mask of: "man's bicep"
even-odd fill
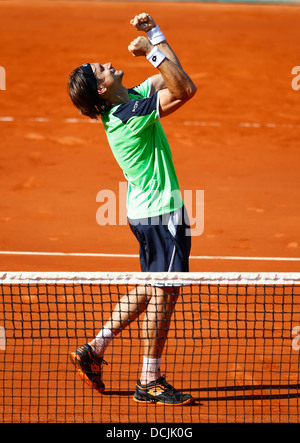
[[[166,88],[166,85],[164,80],[161,74],[158,74],[151,77],[150,76],[151,86],[151,90],[150,95],[154,94],[156,92]]]
[[[168,89],[164,89],[159,92],[159,110],[160,118],[162,118],[174,112],[182,106],[184,105],[185,101],[183,100],[177,99],[174,95],[170,93]]]

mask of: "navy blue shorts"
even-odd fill
[[[182,208],[171,213],[155,217],[139,219],[129,219],[129,225],[133,233],[139,242],[140,250],[139,249],[141,272],[189,272],[189,258],[191,247],[190,227],[187,212],[184,206]]]

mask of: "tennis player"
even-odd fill
[[[137,86],[128,90],[123,84],[124,71],[115,69],[111,63],[87,63],[75,69],[69,76],[69,94],[73,103],[82,114],[94,119],[101,117],[110,147],[128,182],[127,213],[130,227],[139,242],[141,271],[146,272],[188,272],[191,240],[187,234],[188,220],[182,199],[168,141],[159,121],[177,110],[195,95],[197,88],[191,79],[184,71],[177,57],[167,42],[163,34],[150,15],[143,13],[134,17],[130,22],[138,31],[142,31],[146,34],[138,37],[127,47],[134,57],[143,57],[157,69],[158,73]],[[160,372],[161,358],[167,337],[170,321],[179,292],[179,287],[148,287],[137,288],[122,297],[115,307],[111,317],[92,341],[82,346],[71,354],[71,358],[83,380],[98,391],[103,392],[105,388],[102,378],[105,351],[114,338],[143,312],[145,313],[143,321],[144,355],[142,372],[135,389],[134,400],[138,402],[162,404],[182,405],[191,403],[193,399],[191,395],[177,391]]]

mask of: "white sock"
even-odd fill
[[[92,342],[89,343],[96,356],[102,356],[114,337],[113,332],[108,328],[104,326],[97,335]]]
[[[161,358],[150,358],[143,356],[143,366],[141,375],[140,380],[141,384],[147,384],[158,379],[161,375],[160,372]]]

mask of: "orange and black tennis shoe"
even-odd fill
[[[71,361],[75,366],[78,373],[85,383],[92,387],[101,393],[105,391],[105,386],[102,380],[102,368],[103,364],[107,365],[108,363],[101,357],[96,357],[93,352],[91,347],[88,343],[80,347],[75,351],[70,354]]]
[[[166,381],[165,377],[162,376],[155,381],[153,381],[146,385],[142,385],[138,380],[136,387],[133,399],[137,402],[146,403],[154,403],[158,405],[187,405],[193,403],[194,399],[191,395],[179,392],[172,386]]]

